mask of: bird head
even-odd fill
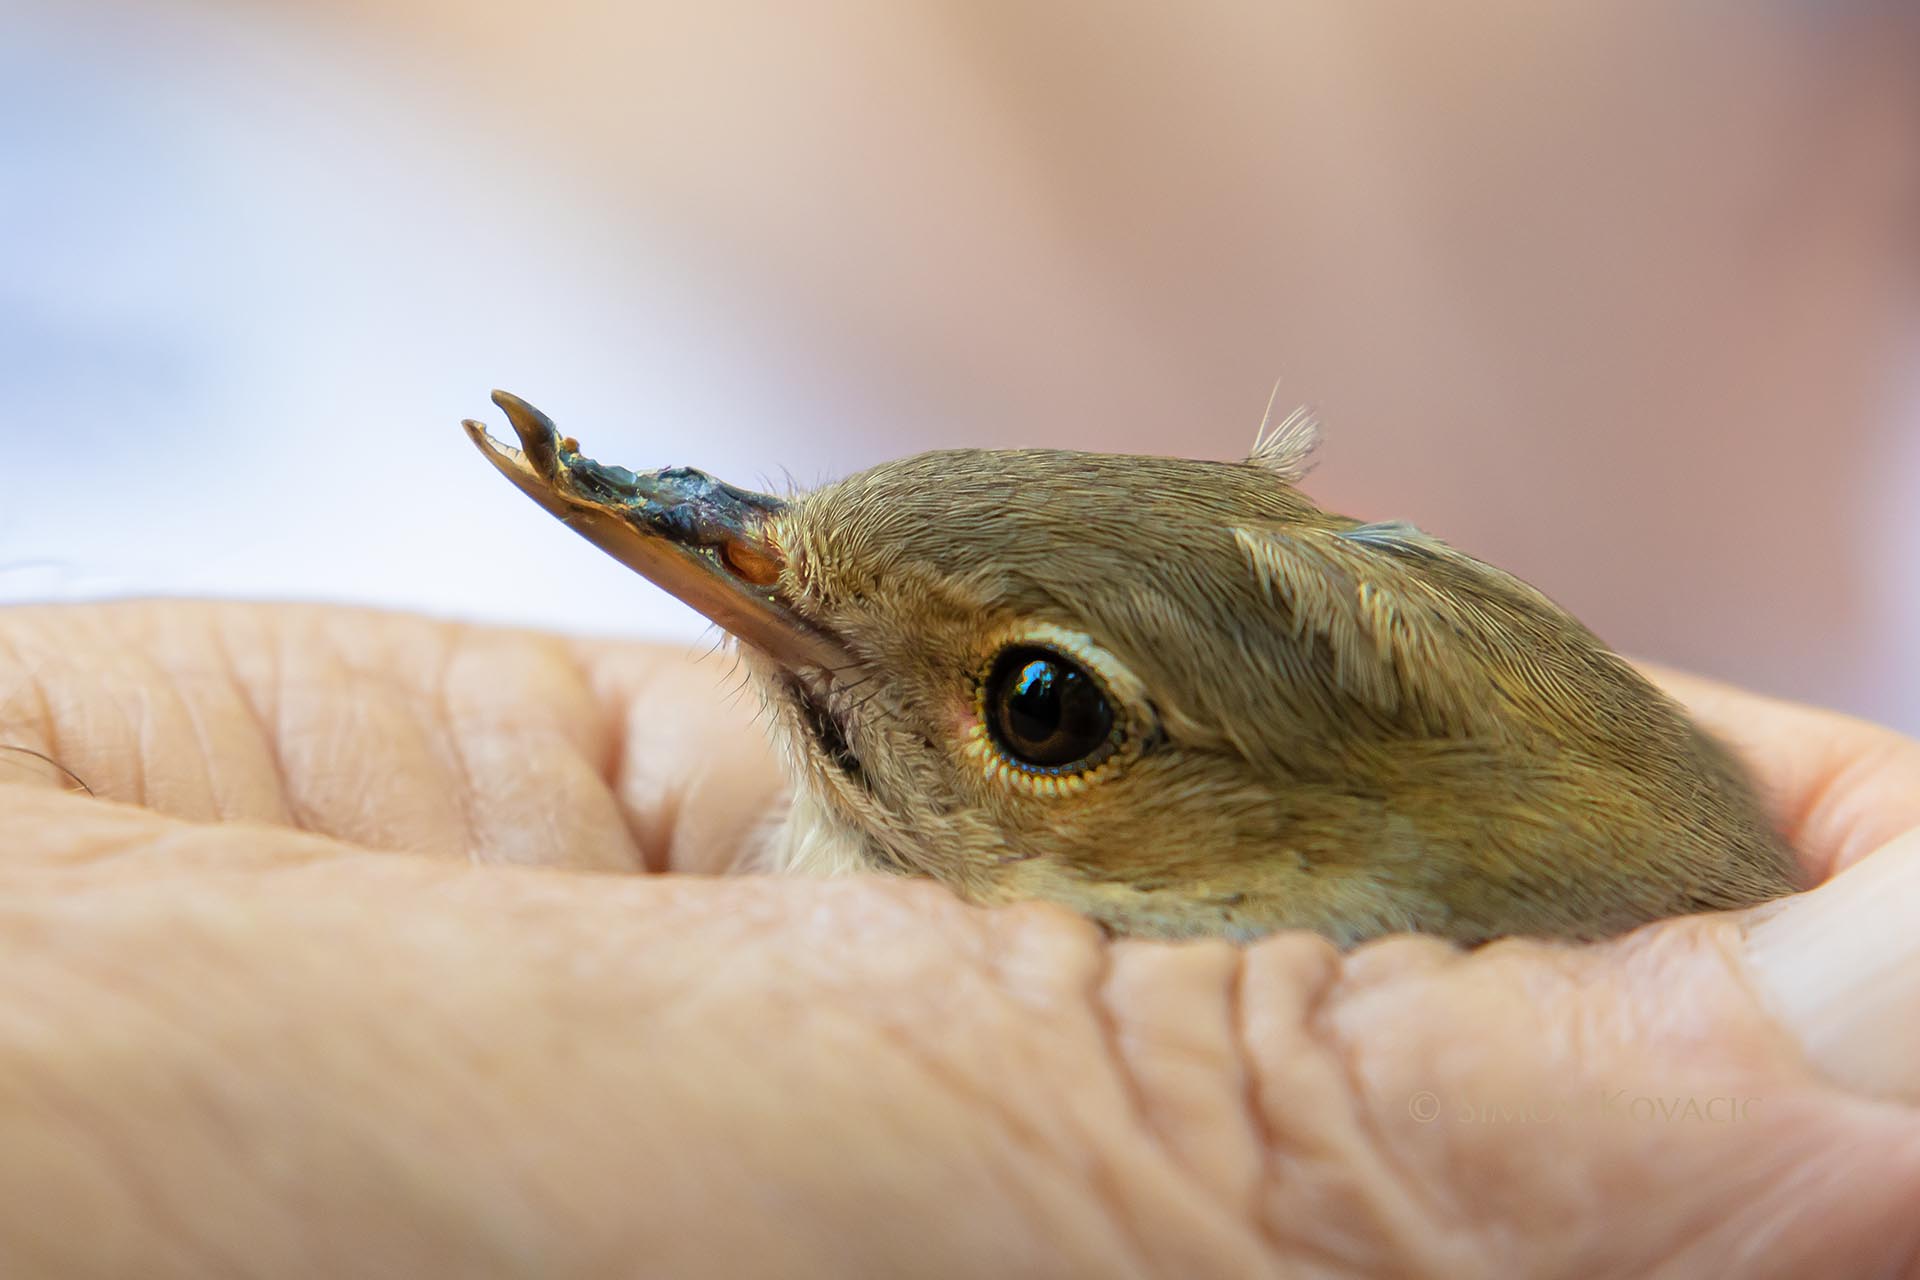
[[[1344,942],[1409,928],[1473,940],[1516,931],[1593,937],[1680,910],[1754,900],[1788,888],[1783,851],[1734,761],[1632,668],[1534,589],[1403,524],[1368,524],[1321,510],[1296,488],[1313,433],[1297,415],[1238,463],[1041,450],[948,450],[890,462],[790,499],[741,490],[684,467],[639,474],[593,462],[524,401],[496,392],[522,443],[515,451],[466,426],[501,472],[573,528],[735,634],[766,698],[795,781],[795,802],[770,856],[785,868],[931,876],[976,902],[1052,899],[1130,935],[1251,937],[1282,927],[1314,928]]]

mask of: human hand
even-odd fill
[[[983,912],[921,882],[723,877],[782,791],[747,707],[724,700],[724,667],[652,650],[305,607],[159,604],[0,611],[0,741],[46,751],[86,779],[99,799],[64,794],[53,774],[0,754],[0,1046],[0,1272],[22,1274],[757,1274],[1250,1274],[1291,1271],[1550,1273],[1892,1271],[1920,1253],[1920,842],[1920,748],[1890,732],[1677,677],[1663,678],[1755,763],[1821,890],[1741,916],[1668,921],[1604,946],[1503,942],[1466,953],[1427,939],[1394,939],[1345,955],[1297,934],[1252,946],[1116,942],[1049,906]]]

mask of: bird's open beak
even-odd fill
[[[783,558],[769,535],[771,522],[786,506],[780,499],[730,486],[694,469],[672,468],[638,474],[581,457],[574,439],[561,437],[547,416],[512,394],[495,390],[491,399],[506,413],[522,444],[517,450],[495,441],[478,421],[463,422],[470,437],[498,470],[531,498],[593,544],[795,673],[810,669],[832,672],[847,660],[836,639],[791,611],[777,588]]]

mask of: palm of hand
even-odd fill
[[[1287,1269],[1563,1273],[1887,1268],[1920,1251],[1920,1123],[1901,1100],[1920,1096],[1920,980],[1901,923],[1920,906],[1920,747],[1868,726],[1671,677],[1668,683],[1755,762],[1825,889],[1748,916],[1671,921],[1602,947],[1506,942],[1465,954],[1431,940],[1397,939],[1344,956],[1300,935],[1252,946],[1115,943],[1050,907],[977,912],[924,883],[721,878],[781,790],[747,708],[720,698],[720,668],[644,650],[325,609],[153,605],[0,614],[0,740],[45,749],[89,780],[100,801],[37,785],[6,786],[0,1021],[0,1238],[38,1269],[246,1270],[337,1273],[346,1262],[442,1273],[985,1271],[1240,1273]]]

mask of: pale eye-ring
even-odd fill
[[[981,712],[984,724],[996,747],[1014,766],[1034,773],[1069,774],[1084,772],[1105,760],[1119,745],[1119,716],[1099,679],[1080,661],[1055,649],[1035,644],[1014,644],[997,654],[983,683]]]

